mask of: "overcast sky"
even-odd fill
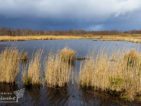
[[[23,28],[38,29],[57,30],[76,30],[80,29],[89,30],[126,30],[141,29],[141,0],[0,0],[0,26],[2,27]]]

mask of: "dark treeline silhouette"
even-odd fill
[[[22,29],[18,29],[4,28],[0,28],[0,35],[7,36],[5,35],[12,36],[21,36],[28,35],[26,36],[31,35],[81,35],[85,34],[100,35],[112,35],[125,34],[129,34],[127,33],[132,34],[141,34],[141,30],[136,30],[128,31],[122,32],[124,31],[90,31],[78,30],[62,31],[52,31],[42,30],[38,30]]]

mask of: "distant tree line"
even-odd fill
[[[18,29],[4,28],[0,28],[0,35],[7,36],[5,35],[14,36],[23,36],[28,35],[26,36],[31,35],[81,35],[85,34],[100,35],[112,35],[125,34],[129,34],[127,33],[132,34],[141,34],[141,30],[136,30],[128,31],[122,32],[124,31],[90,31],[78,30],[62,31],[52,31],[42,30],[38,30],[22,29]]]

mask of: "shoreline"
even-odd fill
[[[19,36],[7,36],[9,35],[4,36],[0,36],[0,41],[20,41],[35,40],[62,40],[77,39],[87,39],[107,41],[126,41],[136,43],[141,43],[141,35],[139,34],[135,34],[137,35],[133,34],[129,35],[130,34],[126,35],[89,35],[85,34],[87,35],[83,34],[85,35],[35,35]]]

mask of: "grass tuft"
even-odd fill
[[[45,69],[45,79],[48,87],[63,87],[67,85],[69,81],[70,76],[70,72],[71,68],[69,62],[64,62],[58,54],[49,54],[48,58],[46,62]]]
[[[20,57],[21,61],[24,63],[26,63],[28,60],[28,56],[27,52],[21,52]]]
[[[29,64],[28,69],[27,67],[27,71],[23,72],[23,83],[26,85],[39,85],[40,83],[40,70],[41,66],[40,62],[42,53],[43,52],[39,50],[39,51],[36,52],[33,57]]]
[[[69,48],[63,48],[59,53],[60,56],[63,61],[69,61],[70,63],[74,61],[75,60],[76,52],[73,50]]]
[[[139,55],[135,50],[131,50],[130,52],[125,54],[124,58],[127,63],[127,67],[136,67],[139,63],[140,65],[140,60]]]
[[[19,71],[19,58],[20,54],[18,50],[15,48],[6,48],[5,50],[0,53],[0,74],[1,72],[0,77],[0,82],[3,83],[14,83],[16,78]]]
[[[81,65],[80,70],[79,81],[81,86],[84,87],[82,86],[87,87],[91,87],[105,90],[106,89],[107,89],[109,84],[107,76],[108,74],[108,65],[109,65],[107,61],[107,57],[104,55],[100,55],[102,56],[98,56],[95,61],[91,56],[90,56],[88,60],[85,60]]]

